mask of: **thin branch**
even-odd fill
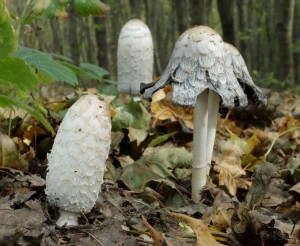
[[[98,240],[100,239],[96,239],[98,238],[89,232],[87,231],[84,232],[88,233],[97,243],[98,241],[99,245],[104,246],[104,244],[103,243]]]

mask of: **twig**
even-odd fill
[[[296,225],[300,218],[300,216],[298,216],[293,225],[292,231],[291,231],[290,235],[292,235],[294,231]]]
[[[96,241],[102,246],[104,246],[97,238],[97,237],[90,233],[91,232],[85,231],[87,233]]]
[[[5,171],[0,169],[0,173],[1,172],[9,176],[11,176],[11,177],[16,179],[16,177],[12,174],[9,173]]]
[[[86,222],[87,223],[89,223],[89,221],[85,214],[82,212],[81,211],[81,215],[82,215]]]

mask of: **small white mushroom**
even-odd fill
[[[117,53],[118,69],[118,88],[119,92],[126,93],[133,95],[139,95],[139,89],[141,83],[149,83],[152,81],[154,57],[153,52],[153,43],[151,33],[147,25],[140,20],[134,19],[127,22],[122,29],[118,41],[118,49]]]
[[[187,30],[180,36],[176,43],[169,62],[166,69],[158,82],[150,84],[141,84],[141,92],[145,98],[150,100],[153,93],[171,83],[173,88],[172,95],[172,99],[173,103],[186,107],[194,107],[194,129],[193,146],[192,197],[194,201],[198,202],[201,198],[200,194],[201,190],[206,183],[208,173],[210,168],[216,131],[219,104],[226,108],[231,108],[235,106],[239,106],[244,107],[248,105],[248,97],[258,105],[262,105],[266,104],[266,98],[253,82],[246,68],[245,63],[241,61],[240,56],[225,44],[219,34],[209,27],[203,26],[199,26]]]
[[[60,211],[60,217],[56,224],[59,226],[67,225],[67,226],[79,224],[77,220],[78,215],[88,213],[94,206],[99,194],[103,180],[103,176],[106,168],[105,163],[108,157],[110,145],[111,125],[110,117],[107,105],[98,95],[85,95],[80,98],[70,107],[61,124],[58,131],[50,154],[48,154],[48,172],[46,178],[46,193],[49,203],[58,207]]]

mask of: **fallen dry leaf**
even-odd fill
[[[11,241],[14,238],[18,238],[22,237],[26,241],[27,236],[36,237],[40,237],[43,233],[43,225],[46,220],[42,208],[40,204],[37,200],[31,200],[26,202],[25,203],[25,207],[20,209],[1,209],[0,212],[1,221],[0,234],[0,245],[7,245],[7,240]],[[28,245],[27,243],[23,245]]]
[[[170,215],[179,219],[188,224],[192,229],[196,235],[197,239],[195,246],[219,246],[224,245],[219,243],[214,239],[214,238],[209,231],[208,226],[201,220],[190,217],[186,215],[181,214],[172,212],[168,212]]]
[[[232,215],[234,212],[234,206],[232,202],[232,198],[222,190],[218,188],[216,188],[214,201],[212,206],[207,208],[203,214],[202,219],[206,224],[212,224],[212,225],[222,229],[226,229],[230,227],[231,225],[231,221]]]
[[[296,230],[295,230],[290,238],[288,239],[288,243],[287,243],[283,246],[296,246],[300,245],[300,229]]]
[[[264,198],[267,191],[272,178],[272,177],[278,169],[274,164],[268,163],[264,163],[260,165],[255,169],[255,178],[253,181],[252,186],[250,190],[247,195],[246,200],[249,205],[250,209],[254,209],[256,206],[260,206]]]
[[[152,227],[147,221],[143,215],[142,218],[143,222],[149,231],[150,234],[154,242],[154,245],[157,246],[161,246],[163,245],[168,246],[172,246],[174,245],[170,242],[164,239],[162,233],[159,232]]]
[[[269,184],[267,189],[263,200],[262,201],[262,206],[267,207],[277,207],[287,202],[289,198],[289,196],[288,192],[284,190],[284,180],[279,178],[272,178],[270,184]]]
[[[0,133],[0,166],[8,167],[17,169],[25,171],[28,170],[28,165],[27,161],[23,160],[20,156],[18,151],[16,145],[12,139],[8,136],[6,134]]]
[[[237,191],[237,184],[235,179],[229,170],[221,166],[216,165],[215,164],[214,169],[219,172],[218,179],[219,177],[219,185],[221,186],[225,186],[228,191],[230,195],[235,196]]]
[[[171,101],[167,99],[167,95],[170,90],[169,88],[165,88],[167,89],[160,90],[156,92],[153,96],[153,99],[151,105],[151,114],[152,112],[154,118],[154,122],[151,126],[155,127],[157,121],[159,120],[161,121],[169,119],[173,121],[177,120],[178,121],[183,121],[185,125],[186,126],[191,129],[195,128],[194,127],[193,122],[193,109],[191,108],[186,108],[174,105]]]

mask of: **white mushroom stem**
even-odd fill
[[[57,226],[61,227],[65,225],[66,226],[77,226],[78,224],[78,216],[81,215],[77,212],[75,212],[67,211],[59,208],[60,216],[56,223]]]
[[[192,198],[195,202],[199,202],[201,198],[201,191],[205,184],[207,180],[207,176],[209,172],[211,162],[216,131],[218,111],[219,107],[219,98],[218,94],[213,91],[206,90],[197,97],[197,101],[194,110],[194,127],[193,144],[192,183]]]
[[[208,90],[206,90],[197,97],[197,101],[194,108],[194,123],[193,146],[193,159],[192,168],[193,166],[192,175],[192,199],[197,203],[200,199],[200,191],[206,182],[207,168],[207,155],[206,146],[208,131],[207,133],[208,123]]]
[[[217,93],[211,90],[209,91],[208,102],[208,126],[207,145],[207,155],[208,173],[210,168],[213,152],[215,139],[216,133],[217,124],[219,108],[220,97]]]

